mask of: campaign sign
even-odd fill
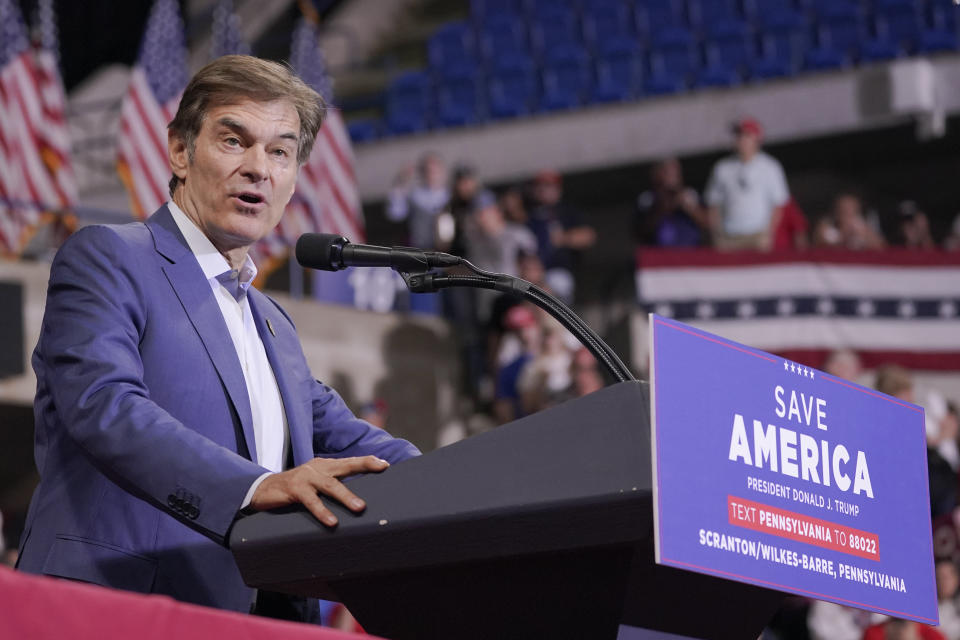
[[[656,558],[662,564],[931,624],[939,622],[932,545],[923,408],[802,365],[736,343],[659,316],[651,315],[652,449]]]

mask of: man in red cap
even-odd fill
[[[778,161],[760,149],[763,133],[760,123],[752,118],[743,118],[734,124],[733,129],[736,139],[736,153],[717,162],[713,170],[704,195],[710,211],[715,244],[720,249],[752,249],[768,251],[772,248],[774,232],[779,222],[783,207],[789,199],[789,192],[783,170]]]

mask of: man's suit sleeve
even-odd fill
[[[35,357],[35,366],[45,370],[61,426],[102,472],[126,490],[164,510],[215,541],[223,543],[248,488],[266,470],[181,423],[150,399],[138,346],[149,322],[165,322],[165,318],[147,317],[134,269],[143,268],[144,256],[135,253],[118,232],[106,227],[88,227],[75,234],[63,247],[52,265],[44,323]]]

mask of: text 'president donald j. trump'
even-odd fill
[[[308,158],[324,112],[323,99],[282,65],[247,56],[227,56],[210,63],[190,80],[169,130],[170,200],[144,223],[84,227],[65,244],[52,264],[45,317],[32,362],[37,376],[35,458],[42,479],[32,499],[21,547],[19,569],[146,593],[164,593],[183,601],[248,612],[256,594],[244,584],[224,541],[240,512],[301,503],[326,526],[337,525],[318,494],[324,494],[359,512],[365,504],[338,480],[354,473],[375,472],[418,453],[414,447],[356,418],[334,391],[312,377],[291,321],[276,303],[250,285],[257,271],[247,249],[274,229],[294,191],[299,166]],[[312,618],[311,609],[302,602],[295,617]],[[260,599],[257,610],[270,615]]]

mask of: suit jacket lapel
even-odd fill
[[[239,417],[247,451],[250,459],[257,462],[257,456],[250,404],[242,369],[234,346],[219,306],[214,298],[209,283],[168,210],[164,205],[146,222],[153,235],[157,251],[170,263],[163,266],[163,270],[190,321],[199,335],[211,359]]]
[[[288,425],[295,467],[313,458],[312,433],[312,408],[309,403],[309,399],[298,392],[297,380],[289,373],[290,357],[284,358],[286,350],[291,347],[287,343],[292,332],[289,330],[287,320],[275,311],[275,307],[260,291],[250,288],[248,292],[248,298],[257,329],[279,388]]]

